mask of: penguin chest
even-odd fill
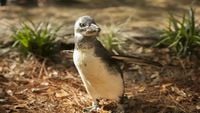
[[[108,69],[111,69],[107,67],[106,62],[101,61],[101,57],[97,57],[92,50],[83,51],[75,50],[74,53],[73,57],[74,63],[78,71],[85,86],[88,93],[94,98],[103,98],[114,99],[118,100],[118,97],[122,95],[123,91],[123,81],[120,74],[115,71],[111,70]]]
[[[101,68],[104,68],[103,63],[100,58],[95,56],[92,52],[88,51],[81,51],[75,50],[74,53],[73,57],[74,63],[78,70],[79,71],[80,69],[81,73],[84,73],[84,76],[88,78],[88,77],[90,78],[92,73],[93,76],[97,76],[98,75],[97,71],[98,72],[101,70],[106,70]]]

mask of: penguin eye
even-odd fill
[[[83,23],[80,23],[79,26],[81,27],[85,27],[87,25]]]

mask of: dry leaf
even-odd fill
[[[36,88],[32,88],[31,91],[34,93],[41,93],[43,91],[48,89],[48,87],[40,87]]]
[[[171,90],[177,94],[181,96],[186,97],[187,96],[185,92],[182,90],[181,90],[177,87],[171,87]]]
[[[143,87],[139,87],[141,88],[137,91],[140,92],[142,92],[147,88]]]
[[[64,90],[60,90],[56,92],[55,95],[55,96],[59,98],[68,96],[69,95],[68,92],[67,92]]]
[[[196,108],[198,110],[200,110],[200,105],[197,105]]]

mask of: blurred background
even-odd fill
[[[50,21],[51,23],[60,24],[64,25],[66,28],[65,32],[73,32],[73,25],[75,21],[79,16],[88,15],[94,17],[98,24],[111,26],[113,24],[117,26],[121,24],[127,24],[123,28],[124,33],[130,37],[144,35],[153,36],[158,35],[156,31],[164,28],[168,25],[169,13],[172,13],[176,15],[181,16],[185,13],[190,6],[194,6],[196,13],[196,17],[198,18],[200,14],[199,8],[199,4],[200,4],[198,0],[194,1],[188,0],[154,0],[155,1],[149,0],[108,0],[110,1],[104,0],[1,0],[0,15],[0,22],[2,25],[0,28],[0,34],[4,36],[5,35],[10,35],[9,30],[3,30],[6,29],[4,25],[11,25],[19,23],[24,20],[29,19],[36,22],[43,21]]]
[[[58,25],[62,25],[65,27],[62,32],[62,36],[68,34],[73,34],[73,25],[75,21],[79,16],[88,15],[94,17],[98,24],[104,27],[108,27],[103,29],[102,33],[106,32],[109,29],[116,32],[117,30],[124,31],[120,34],[125,38],[122,39],[127,38],[133,41],[132,37],[139,37],[143,36],[148,37],[159,37],[160,34],[158,32],[163,29],[168,25],[169,14],[173,14],[180,17],[186,13],[191,5],[195,10],[195,15],[198,19],[200,14],[199,4],[200,4],[198,0],[190,1],[192,0],[175,0],[177,1],[169,0],[133,0],[80,0],[1,0],[0,15],[0,33],[1,37],[5,37],[6,35],[10,35],[10,31],[8,30],[8,26],[14,26],[28,19],[37,23],[43,21],[53,23]],[[6,39],[2,38],[0,40],[9,40],[7,36]],[[138,43],[146,43],[145,41]]]

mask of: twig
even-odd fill
[[[41,78],[42,76],[42,72],[43,72],[45,67],[46,59],[44,59],[40,70],[39,75],[38,77]]]

